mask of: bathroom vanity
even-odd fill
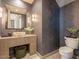
[[[29,53],[32,55],[36,53],[36,42],[37,36],[33,34],[29,34],[29,35],[22,36],[18,36],[4,37],[0,37],[0,59],[9,59],[9,48],[22,45],[29,44]]]

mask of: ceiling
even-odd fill
[[[6,9],[7,7],[8,11],[21,14],[26,14],[27,10],[23,8],[21,8],[14,6],[6,4]]]
[[[74,1],[76,0],[56,0],[56,1],[60,8],[61,7],[62,7],[68,4],[73,2]]]
[[[68,4],[73,2],[74,1],[76,0],[56,0],[56,1],[60,8],[61,7],[62,7]],[[35,1],[33,0],[21,0],[30,4],[31,4]]]
[[[71,3],[76,0],[56,0],[56,1],[60,8],[61,7],[62,7],[69,4],[70,3]],[[34,4],[32,3],[36,0],[21,0],[23,1],[30,4]],[[0,1],[1,1],[2,0],[0,0]]]
[[[30,4],[31,4],[35,1],[33,0],[21,0]]]

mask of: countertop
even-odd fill
[[[14,36],[4,37],[0,37],[0,39],[6,39],[17,38],[25,37],[29,37],[36,36],[35,34],[25,34],[27,35],[22,36],[24,35],[18,36]]]

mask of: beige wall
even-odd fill
[[[76,1],[62,8],[64,8],[64,13],[65,21],[65,25],[66,27],[70,27],[74,26],[79,28],[79,0],[76,0]]]
[[[36,0],[32,8],[32,14],[37,14],[38,15],[37,22],[34,22],[33,24],[35,31],[35,32],[38,36],[38,52],[42,53],[43,52],[42,49],[42,0]]]

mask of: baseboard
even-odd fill
[[[45,59],[53,54],[54,54],[58,52],[58,48],[57,50],[51,52],[43,56],[38,52],[35,53],[42,59]],[[79,56],[77,56],[77,59],[79,59]]]
[[[45,59],[47,57],[52,56],[50,55],[54,54],[58,52],[58,48],[57,50],[51,52],[43,56],[38,52],[37,51],[37,55],[42,59]]]

